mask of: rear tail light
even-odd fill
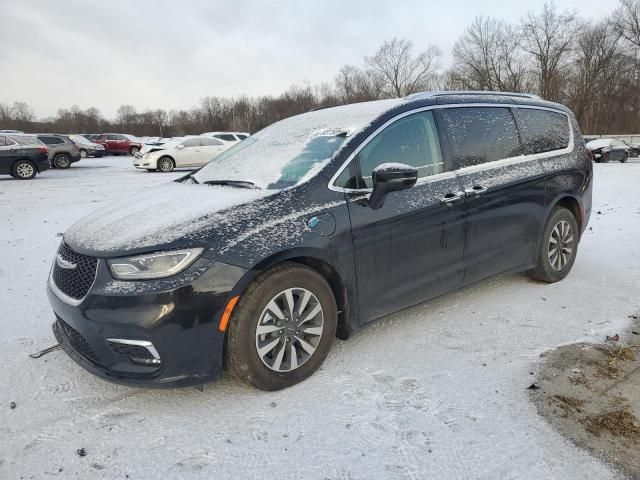
[[[587,148],[588,149],[585,149],[588,156],[592,161],[594,160],[594,156],[592,151],[591,150]]]
[[[38,147],[39,152],[42,153],[48,153],[48,148],[44,146],[39,146],[41,147]]]

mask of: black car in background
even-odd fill
[[[65,351],[83,367],[111,381],[161,386],[189,385],[220,378],[225,362],[245,381],[265,390],[285,388],[309,377],[323,363],[335,336],[345,339],[358,327],[389,314],[503,272],[524,271],[541,282],[558,282],[570,272],[591,212],[593,166],[573,114],[566,107],[528,95],[484,92],[428,92],[407,97],[322,109],[282,120],[240,142],[201,169],[176,181],[117,202],[82,219],[65,231],[48,280],[48,297],[55,313],[54,333]]]
[[[613,138],[600,138],[586,142],[586,148],[591,152],[593,159],[596,163],[606,163],[610,161],[618,161],[622,163],[626,162],[630,156],[633,156],[631,152],[632,147],[631,147],[625,142],[621,140]]]
[[[10,175],[18,179],[25,180],[30,179],[35,177],[37,173],[43,172],[49,168],[48,151],[47,147],[33,135],[13,134],[4,134],[0,133],[0,175]]]

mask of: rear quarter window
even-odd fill
[[[524,151],[525,154],[534,154],[563,149],[568,147],[570,139],[570,130],[567,116],[561,113],[538,109],[524,108],[518,108],[517,114]]]
[[[454,168],[458,169],[466,167],[518,156],[522,154],[518,131],[512,114],[509,108],[501,107],[463,107],[459,108],[446,108],[439,110],[440,124],[446,135]]]

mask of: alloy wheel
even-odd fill
[[[20,178],[30,178],[34,173],[34,169],[32,165],[28,163],[22,163],[17,166],[16,171],[16,172]]]
[[[557,271],[562,271],[570,260],[574,249],[574,235],[570,224],[564,220],[560,220],[554,227],[549,238],[548,247],[548,259],[553,269]]]
[[[173,167],[173,163],[170,159],[166,158],[165,158],[158,160],[158,168],[163,172],[168,172],[172,171]]]
[[[80,150],[80,157],[84,159],[85,157],[86,159],[88,155],[86,151],[84,150]]]
[[[275,295],[269,302],[261,314],[256,328],[255,339],[257,353],[263,364],[271,370],[278,372],[290,372],[300,367],[314,354],[322,337],[324,322],[324,316],[322,307],[317,297],[307,289],[301,288],[289,288]]]
[[[57,156],[54,162],[56,167],[59,168],[64,169],[69,167],[70,165],[70,161],[69,159],[66,155]]]

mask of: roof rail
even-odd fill
[[[497,91],[429,91],[425,92],[420,92],[409,95],[403,98],[406,100],[411,100],[431,98],[449,95],[486,95],[510,97],[514,97],[536,99],[541,99],[538,95],[526,93],[521,93]]]

